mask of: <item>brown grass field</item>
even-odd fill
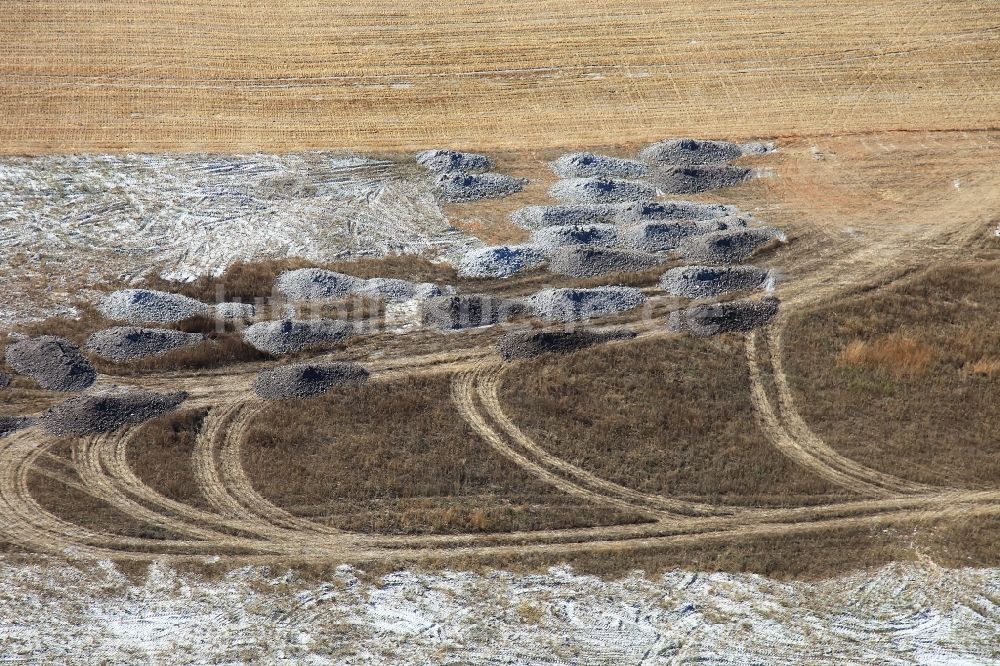
[[[494,150],[641,142],[678,134],[726,137],[771,137],[901,130],[982,129],[1000,127],[1000,38],[995,3],[965,0],[938,4],[915,0],[820,2],[816,0],[755,2],[618,0],[587,3],[570,0],[373,3],[284,0],[278,3],[194,0],[118,1],[11,0],[4,3],[0,34],[0,153],[127,151],[282,151],[324,147],[393,151],[440,145]]]

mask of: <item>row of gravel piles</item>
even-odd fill
[[[327,346],[340,342],[356,332],[351,322],[330,319],[302,320],[284,320],[260,322],[247,327],[242,334],[244,340],[259,350],[274,355],[280,355],[298,352],[309,348]]]
[[[416,162],[421,166],[431,171],[442,173],[454,171],[460,171],[472,173],[480,173],[488,171],[492,168],[492,164],[487,156],[476,153],[463,152],[447,149],[436,149],[419,152],[416,156]]]
[[[671,313],[667,323],[668,329],[675,332],[685,332],[698,337],[705,337],[728,332],[747,332],[767,324],[777,315],[779,308],[779,300],[774,297],[766,297],[759,300],[741,300],[709,304],[698,304],[686,309]]]
[[[636,337],[636,333],[628,329],[620,329],[611,331],[601,332],[589,330],[530,330],[510,332],[501,337],[497,345],[497,352],[505,360],[526,359],[545,353],[568,353],[588,347],[612,341],[630,339]]]
[[[708,298],[734,292],[747,291],[769,288],[774,281],[770,271],[752,266],[731,266],[727,267],[707,266],[683,266],[666,271],[660,279],[659,284],[667,293],[687,298]]]
[[[679,245],[678,250],[685,260],[712,265],[740,263],[748,259],[761,248],[770,243],[784,240],[783,234],[775,229],[767,227],[740,229],[730,229],[712,232],[687,238]]]
[[[105,296],[98,306],[100,313],[107,319],[137,324],[144,323],[163,323],[176,322],[200,314],[207,314],[210,310],[210,306],[182,295],[153,290],[139,289],[127,289],[113,292]]]
[[[252,388],[258,396],[266,400],[299,399],[325,393],[337,385],[352,382],[361,382],[369,377],[368,371],[358,364],[346,362],[336,362],[319,364],[298,364],[261,370],[253,382]]]
[[[18,341],[8,346],[5,353],[5,360],[15,371],[36,381],[43,389],[55,391],[70,392],[81,391],[93,384],[96,379],[96,371],[89,361],[83,357],[77,345],[63,338],[54,336],[39,336]]]
[[[579,278],[590,277],[612,273],[639,272],[659,265],[667,261],[666,257],[639,251],[580,245],[557,247],[552,253],[549,264],[549,270],[553,273]]]
[[[552,185],[549,191],[551,196],[566,203],[582,203],[605,204],[653,200],[656,194],[655,188],[645,183],[629,180],[616,179],[604,177],[593,178],[574,178],[561,180]]]
[[[401,302],[416,299],[424,299],[442,294],[440,288],[432,283],[414,283],[406,280],[391,278],[379,278],[365,279],[346,274],[319,268],[304,268],[281,273],[276,277],[275,286],[280,292],[292,300],[323,300],[344,298],[351,295],[375,298],[388,302]]]
[[[483,294],[465,294],[444,296],[430,299],[420,304],[420,315],[422,324],[448,330],[453,330],[491,325],[508,321],[524,313],[526,307],[522,302]]]
[[[693,194],[740,185],[750,179],[753,175],[753,170],[747,167],[725,164],[719,165],[704,165],[682,166],[656,169],[650,173],[647,179],[664,192],[672,194]]]
[[[7,416],[0,416],[0,437],[3,437],[14,432],[30,427],[35,424],[35,419],[29,417]]]
[[[520,272],[540,265],[546,261],[547,256],[543,249],[529,245],[516,245],[512,246],[491,246],[470,250],[461,259],[457,268],[459,276],[481,278],[504,278]]]
[[[485,173],[479,174],[457,171],[453,171],[440,174],[435,183],[436,191],[441,198],[449,202],[457,203],[487,199],[503,198],[522,190],[527,183],[527,179],[513,177],[497,173]]]
[[[86,342],[86,348],[100,357],[115,362],[125,362],[164,354],[178,348],[200,344],[204,339],[203,335],[198,333],[187,333],[175,330],[167,329],[132,327],[114,327],[93,333]]]
[[[725,141],[703,140],[688,138],[680,138],[661,141],[645,147],[638,154],[638,158],[646,163],[660,165],[701,165],[728,162],[741,156],[744,152],[740,145]]]
[[[648,170],[647,164],[634,160],[618,158],[586,152],[563,154],[552,163],[553,170],[560,178],[577,178],[604,177],[630,179],[637,179],[642,177]]]
[[[174,409],[188,397],[186,392],[163,394],[141,390],[119,390],[114,392],[85,395],[69,399],[52,407],[41,416],[40,421],[47,431],[55,435],[78,435],[112,431],[124,425],[134,425],[142,423]]]
[[[549,226],[534,230],[531,234],[531,245],[549,251],[565,246],[578,245],[590,245],[602,247],[611,247],[618,241],[618,227],[613,224],[602,224],[582,224]]]
[[[640,290],[622,286],[608,286],[586,289],[578,288],[546,289],[526,298],[525,302],[537,316],[545,320],[567,322],[584,320],[634,309],[645,303],[645,297]]]

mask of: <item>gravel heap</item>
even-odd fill
[[[597,177],[601,176],[614,178],[637,179],[644,175],[649,167],[638,161],[618,158],[586,152],[563,154],[552,163],[553,169],[557,175],[564,178]]]
[[[723,164],[721,165],[700,165],[665,168],[656,170],[650,177],[651,182],[655,183],[664,192],[676,194],[686,194],[697,193],[740,185],[750,179],[753,173],[752,168]]]
[[[40,421],[48,432],[57,435],[98,433],[110,431],[127,424],[134,425],[144,422],[174,409],[188,397],[186,392],[163,394],[141,390],[118,390],[120,391],[74,397],[52,407],[41,416]]]
[[[555,183],[549,190],[550,195],[559,200],[570,203],[618,203],[634,201],[645,201],[653,199],[657,193],[653,187],[644,183],[628,180],[622,180],[603,177],[594,178],[577,178],[561,180]]]
[[[390,278],[379,278],[365,279],[329,270],[314,268],[307,268],[284,272],[276,278],[275,283],[277,289],[292,300],[317,300],[345,298],[350,295],[364,296],[381,299],[387,302],[400,302],[418,298],[426,298],[441,294],[440,289],[436,285],[428,283],[413,283],[405,280]]]
[[[7,388],[10,384],[12,380],[11,376],[0,369],[0,390]]]
[[[705,337],[727,332],[746,332],[766,324],[778,313],[779,299],[772,297],[766,297],[759,300],[740,300],[721,303],[695,305],[687,309],[671,313],[667,325],[669,330],[677,332],[687,332],[694,336]]]
[[[722,230],[686,238],[677,249],[686,260],[715,265],[739,263],[749,258],[761,247],[775,240],[783,240],[783,235],[775,229],[767,227]]]
[[[520,208],[511,213],[511,220],[517,225],[527,229],[535,229],[550,226],[561,226],[577,224],[610,223],[616,222],[621,206],[614,204],[578,204],[576,205],[536,205]]]
[[[42,336],[21,340],[6,347],[5,358],[7,364],[16,371],[33,379],[44,389],[64,392],[81,391],[93,384],[96,378],[96,372],[92,365],[81,354],[77,345],[63,338],[54,336]]]
[[[522,190],[527,180],[496,173],[489,173],[475,174],[466,172],[454,171],[441,174],[437,179],[436,187],[439,194],[444,200],[451,202],[462,202],[489,199],[502,198]]]
[[[133,323],[143,323],[147,322],[160,323],[176,322],[208,311],[210,306],[182,295],[146,289],[127,289],[113,292],[104,297],[98,307],[102,315],[108,319]]]
[[[0,437],[3,437],[14,432],[30,427],[35,424],[35,419],[28,417],[4,416],[0,416]]]
[[[248,321],[253,319],[256,314],[256,310],[255,305],[250,303],[228,302],[219,303],[214,306],[214,314],[218,319],[227,320],[241,320]]]
[[[296,352],[312,347],[328,345],[338,342],[352,335],[355,331],[350,322],[328,319],[318,319],[309,321],[285,319],[285,320],[259,322],[246,328],[242,334],[244,340],[259,350],[274,355],[278,355]]]
[[[423,302],[420,307],[421,323],[443,329],[460,329],[497,324],[512,319],[525,311],[525,305],[519,301],[505,299],[483,294],[471,294],[467,295],[450,295],[433,298]]]
[[[707,298],[733,292],[755,290],[765,288],[771,283],[772,277],[768,270],[750,266],[715,267],[711,266],[685,266],[667,270],[659,281],[660,286],[667,292],[674,295],[689,298]]]
[[[648,221],[679,220],[695,220],[724,217],[738,213],[738,209],[734,206],[715,203],[706,203],[677,200],[656,202],[652,201],[631,203],[619,208],[615,221],[625,224]]]
[[[529,358],[545,353],[567,353],[611,341],[635,338],[636,332],[626,329],[619,329],[614,331],[600,332],[588,330],[572,330],[568,331],[550,330],[530,330],[509,332],[502,336],[497,345],[497,352],[506,361]]]
[[[618,235],[618,228],[612,224],[583,224],[581,225],[562,225],[546,227],[533,231],[531,235],[532,245],[545,249],[552,249],[568,245],[588,245],[608,247],[616,243]]]
[[[675,249],[688,238],[728,229],[730,224],[739,225],[734,228],[743,228],[746,223],[743,219],[733,216],[703,220],[654,221],[628,226],[622,229],[619,235],[619,242],[622,246],[643,252],[654,253]]]
[[[437,172],[461,171],[474,173],[488,171],[493,167],[490,161],[485,155],[474,153],[461,152],[447,149],[425,150],[416,154],[416,162],[426,169]]]
[[[163,354],[177,348],[199,344],[204,340],[200,333],[186,333],[178,330],[131,327],[115,327],[93,333],[86,342],[86,348],[101,357],[116,362],[124,362]]]
[[[272,400],[303,398],[327,392],[337,384],[366,380],[370,374],[361,366],[355,363],[335,362],[322,364],[299,364],[261,370],[255,379],[252,386],[255,393],[263,399]]]
[[[701,140],[685,138],[667,140],[652,144],[639,151],[638,158],[647,163],[662,165],[698,165],[727,162],[740,156],[744,153],[740,145],[723,141]]]
[[[544,263],[547,258],[546,254],[542,249],[528,245],[518,245],[514,246],[491,246],[471,250],[464,255],[458,264],[458,275],[466,277],[491,278],[503,278]]]
[[[545,289],[524,300],[540,318],[551,321],[579,321],[634,309],[645,302],[645,297],[639,289],[617,286],[608,286],[588,289],[578,288]]]
[[[549,265],[550,272],[579,278],[588,277],[612,273],[639,272],[666,262],[666,258],[647,253],[630,250],[577,245],[560,247],[553,250]]]

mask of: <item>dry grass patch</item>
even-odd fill
[[[642,519],[595,507],[551,488],[492,451],[455,412],[450,400],[450,377],[431,377],[339,388],[325,395],[304,401],[275,403],[257,418],[243,450],[243,463],[255,488],[272,502],[291,511],[340,528],[364,532],[395,533],[501,532],[637,522]]]
[[[725,336],[711,339],[673,338],[605,346],[561,356],[544,356],[518,365],[507,374],[500,395],[509,417],[543,448],[605,479],[646,492],[713,502],[758,505],[797,505],[845,498],[845,494],[787,460],[770,445],[756,423],[750,399],[749,380],[741,337]]]
[[[193,455],[196,438],[208,410],[185,410],[172,412],[148,422],[141,427],[140,436],[135,439],[127,451],[128,463],[140,479],[161,495],[173,500],[201,508],[210,508],[199,491],[194,472]]]
[[[864,294],[792,318],[785,334],[786,367],[800,413],[821,438],[845,455],[874,468],[920,482],[975,487],[996,487],[1000,474],[1000,423],[993,416],[1000,401],[1000,331],[995,324],[1000,307],[1000,261],[981,259],[933,267],[884,290]]]

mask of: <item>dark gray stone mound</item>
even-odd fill
[[[771,242],[784,240],[783,235],[775,229],[764,227],[721,230],[686,238],[677,249],[685,259],[713,265],[739,263],[748,259],[758,250]]]
[[[560,226],[580,224],[615,223],[620,212],[622,205],[614,204],[579,204],[575,205],[537,205],[524,207],[516,210],[511,214],[511,220],[517,225],[527,229],[536,229],[549,226]]]
[[[687,309],[671,313],[667,323],[668,329],[677,332],[686,332],[694,336],[705,337],[728,332],[746,332],[765,325],[777,315],[779,308],[779,299],[772,297],[766,297],[759,300],[742,300],[720,303],[695,305]]]
[[[468,295],[451,295],[428,299],[422,303],[420,308],[421,320],[424,325],[445,329],[460,329],[497,324],[512,319],[525,311],[525,305],[518,301],[505,299],[483,294],[472,294]]]
[[[11,384],[12,378],[8,374],[0,370],[0,390],[7,388]]]
[[[86,348],[101,357],[116,362],[124,362],[163,354],[177,348],[199,344],[205,339],[198,333],[186,333],[178,330],[131,327],[117,327],[93,333],[87,340]]]
[[[210,310],[210,306],[185,296],[161,291],[141,289],[129,289],[112,292],[104,297],[98,307],[102,315],[110,320],[123,321],[136,324],[149,322],[156,323],[176,322],[201,314],[205,314]]]
[[[35,419],[28,417],[6,416],[0,416],[0,437],[3,437],[14,432],[30,427],[35,424]]]
[[[551,272],[574,277],[589,277],[611,273],[637,272],[651,268],[665,262],[666,258],[651,254],[630,250],[614,249],[590,246],[566,246],[554,249],[550,259],[549,268]]]
[[[531,241],[534,246],[550,250],[559,247],[570,245],[590,245],[604,247],[609,247],[616,242],[618,235],[618,228],[611,224],[582,224],[580,225],[565,225],[545,227],[534,231],[531,235]]]
[[[261,351],[276,355],[298,352],[313,347],[328,346],[343,340],[353,334],[355,330],[351,323],[339,320],[323,319],[303,321],[305,320],[284,320],[260,322],[247,327],[242,334],[244,340]]]
[[[752,169],[745,167],[725,164],[676,167],[659,169],[649,175],[649,180],[664,192],[674,194],[690,194],[737,186],[749,180],[753,174]]]
[[[565,322],[586,320],[633,309],[645,303],[645,296],[637,289],[619,286],[607,286],[595,288],[568,288],[543,290],[525,299],[526,304],[541,318],[550,321],[560,321]]]
[[[305,268],[280,273],[275,280],[275,287],[291,300],[314,300],[343,298],[363,284],[364,280],[350,275],[328,270],[316,268]]]
[[[645,174],[648,168],[644,163],[638,161],[613,157],[586,152],[563,154],[552,163],[554,172],[562,178],[599,177],[602,176],[615,178],[634,179],[639,178]]]
[[[66,339],[54,336],[42,336],[18,341],[8,346],[5,353],[5,360],[14,370],[33,379],[43,388],[47,390],[68,392],[81,391],[93,384],[96,378],[96,372],[91,364],[82,356],[78,347]]]
[[[550,195],[559,200],[570,203],[583,203],[604,204],[652,200],[655,196],[657,191],[651,186],[640,182],[602,177],[578,178],[561,180],[554,184],[549,191]]]
[[[503,278],[540,265],[546,261],[547,255],[542,249],[531,245],[517,245],[515,246],[490,246],[471,250],[464,255],[459,263],[458,270],[459,275],[467,277],[490,278]]]
[[[680,220],[697,220],[722,217],[737,214],[738,210],[735,206],[713,203],[706,203],[676,200],[669,201],[655,201],[632,203],[619,208],[615,221],[624,224],[649,221]]]
[[[731,228],[743,228],[746,223],[742,218],[732,216],[701,220],[651,221],[627,226],[619,232],[619,244],[624,247],[649,253],[656,253],[676,249],[688,238]]]
[[[683,266],[666,271],[659,281],[660,286],[670,294],[688,298],[708,298],[734,292],[762,289],[771,285],[772,279],[770,271],[752,266],[731,266],[727,267],[707,266]]]
[[[554,330],[538,330],[516,331],[505,334],[499,341],[497,345],[498,354],[506,361],[529,358],[545,353],[568,353],[605,342],[635,338],[636,332],[626,329],[620,329],[615,331],[601,332],[586,330],[558,331]]]
[[[370,374],[363,367],[354,363],[336,362],[321,364],[299,364],[261,370],[253,382],[253,389],[261,398],[269,400],[303,398],[327,392],[336,385],[346,383],[366,380]]]
[[[436,180],[436,188],[441,198],[450,202],[462,202],[489,199],[502,198],[522,190],[527,180],[496,173],[486,173],[478,174],[456,171],[441,174]]]
[[[441,290],[437,285],[430,283],[414,283],[403,279],[387,278],[373,278],[364,281],[352,292],[357,295],[379,300],[389,303],[397,303],[417,299],[422,300],[441,295]]]
[[[183,392],[164,394],[139,390],[129,390],[74,397],[56,405],[43,414],[40,420],[47,431],[55,435],[88,434],[112,431],[124,425],[136,425],[173,410],[187,398],[187,393]]]
[[[640,160],[653,164],[662,165],[699,165],[725,162],[735,159],[743,154],[743,150],[739,145],[724,141],[702,140],[687,138],[680,138],[667,140],[652,144],[640,150],[638,156]]]
[[[493,167],[487,156],[481,154],[457,151],[446,149],[437,149],[419,152],[416,156],[416,162],[420,165],[429,170],[437,172],[462,171],[475,173],[488,171]]]

